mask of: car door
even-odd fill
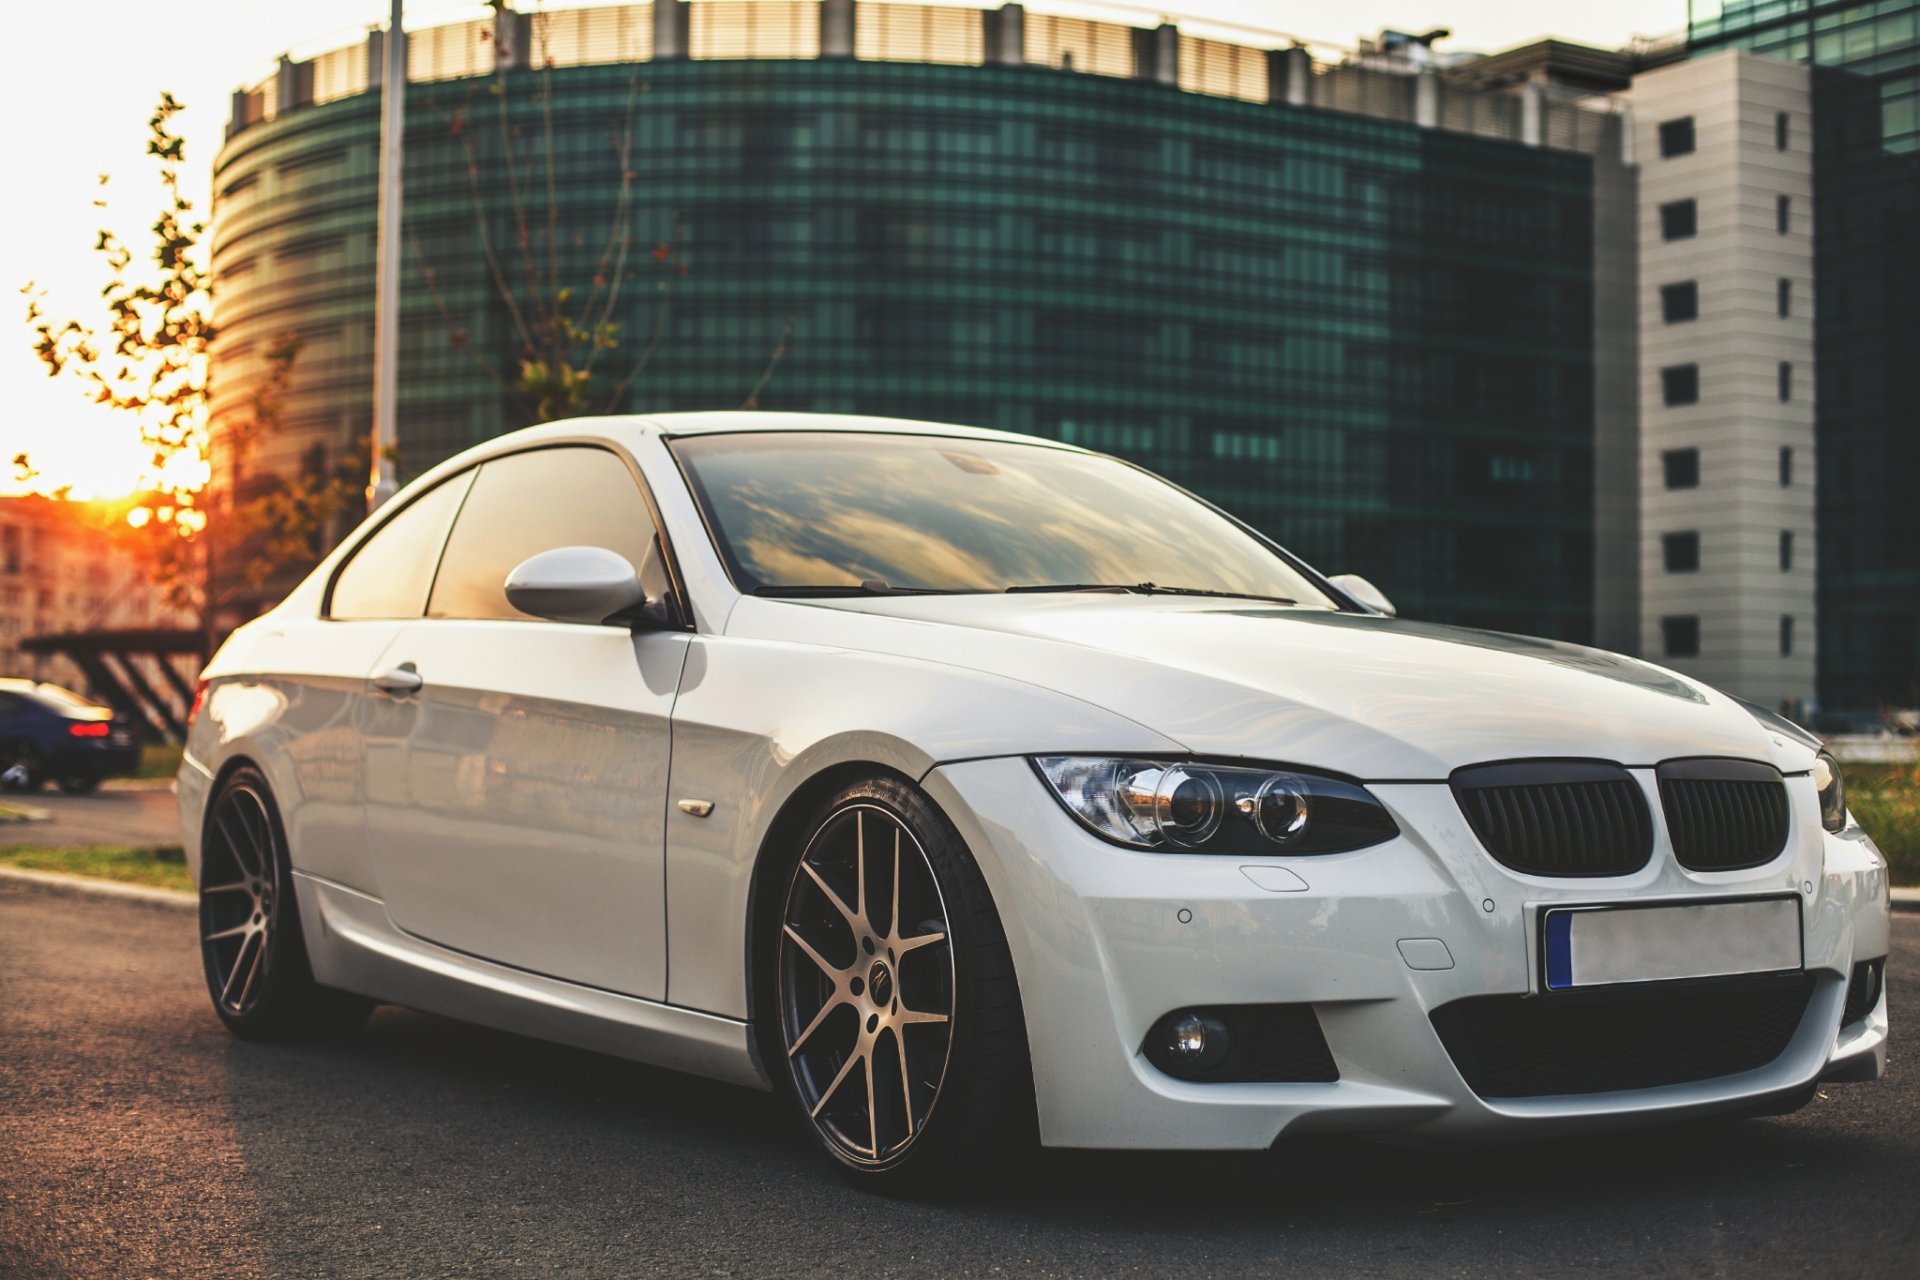
[[[370,717],[382,711],[368,683],[376,662],[406,623],[422,616],[443,544],[473,476],[465,471],[380,514],[381,524],[358,545],[334,576],[325,605],[316,617],[270,615],[246,661],[251,675],[211,699],[207,712],[224,738],[247,737],[270,768],[295,870],[366,892],[375,892],[378,883],[367,854],[365,822],[366,776],[365,731]]]
[[[442,946],[515,968],[632,995],[660,999],[666,991],[663,832],[671,714],[688,638],[684,629],[565,624],[529,618],[507,603],[503,583],[513,568],[535,553],[583,544],[615,550],[637,566],[652,600],[671,595],[660,538],[638,481],[626,460],[606,448],[567,445],[508,455],[482,463],[453,525],[423,618],[403,626],[376,666],[372,681],[384,705],[368,722],[368,841],[388,914],[398,928]]]

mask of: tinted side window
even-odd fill
[[[625,463],[607,450],[588,447],[562,447],[517,454],[484,463],[453,528],[427,610],[428,617],[527,619],[507,602],[503,586],[509,573],[529,556],[560,547],[580,545],[602,547],[626,557],[638,570],[651,600],[666,595],[666,580],[652,521],[643,496]]]
[[[334,619],[386,619],[419,617],[423,611],[448,529],[474,476],[471,471],[439,485],[413,501],[378,530],[355,553],[335,579],[327,613]]]

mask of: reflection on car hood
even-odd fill
[[[1461,765],[1499,759],[1584,756],[1638,767],[1681,756],[1723,755],[1768,760],[1789,773],[1810,767],[1807,747],[1767,730],[1735,699],[1644,662],[1577,645],[1428,623],[1218,599],[1075,594],[884,597],[806,601],[743,601],[727,631],[902,656],[985,671],[1049,688],[1122,714],[1204,755],[1244,757],[1336,770],[1364,779],[1439,779]],[[1010,747],[1042,752],[1046,743]]]

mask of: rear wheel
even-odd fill
[[[810,1135],[854,1182],[897,1192],[955,1186],[993,1174],[1033,1141],[1033,1093],[1022,1011],[1005,935],[977,865],[944,815],[916,788],[892,778],[876,778],[846,788],[815,814],[794,858],[780,869],[781,909],[765,923],[770,961],[764,1031],[775,1073]]]
[[[199,907],[204,971],[217,1014],[234,1033],[250,1038],[281,1039],[321,1037],[348,1033],[362,1025],[374,1006],[365,998],[319,985],[312,976],[302,932],[282,827],[264,778],[251,767],[239,769],[224,782],[211,805],[202,844]]]
[[[60,790],[68,794],[89,794],[98,789],[102,781],[101,776],[93,774],[72,774],[59,778],[58,783]]]
[[[0,743],[0,788],[23,792],[38,791],[45,781],[43,761],[37,749],[27,742]]]

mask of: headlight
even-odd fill
[[[1364,789],[1352,783],[1300,772],[1178,761],[1101,757],[1037,757],[1033,763],[1056,796],[1073,816],[1101,837],[1133,848],[1233,854],[1326,854],[1359,849],[1393,838],[1399,830],[1382,806]]]
[[[1822,751],[1817,755],[1811,773],[1817,787],[1823,828],[1831,832],[1841,832],[1847,825],[1847,811],[1842,774],[1837,760],[1828,752]]]

